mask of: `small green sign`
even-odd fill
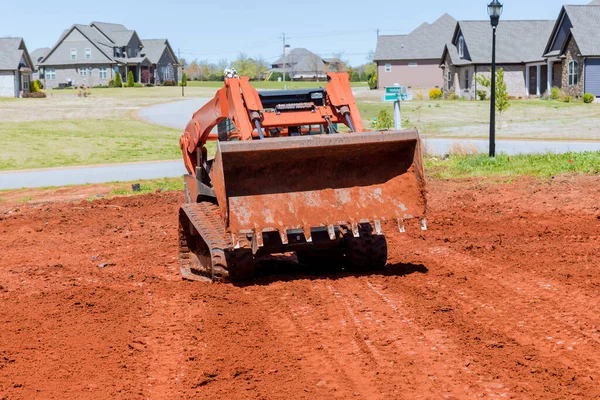
[[[401,93],[402,91],[402,87],[398,86],[393,86],[395,87],[386,87],[385,89],[386,95],[388,94],[392,94]]]
[[[404,94],[396,93],[398,94],[385,94],[383,100],[383,101],[388,102],[392,102],[398,100],[406,100],[407,96]]]

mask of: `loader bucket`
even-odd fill
[[[212,180],[221,210],[232,233],[246,232],[304,230],[312,228],[388,220],[401,220],[425,217],[425,195],[420,140],[417,130],[355,133],[273,138],[258,140],[220,142],[213,165]]]

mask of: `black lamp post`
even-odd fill
[[[496,31],[503,9],[503,5],[497,0],[492,0],[488,7],[488,12],[490,19],[493,32],[492,51],[491,80],[491,98],[490,121],[489,155],[491,157],[495,157],[495,114],[496,92],[496,48]]]

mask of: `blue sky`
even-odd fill
[[[62,32],[74,23],[87,24],[92,21],[121,23],[137,31],[141,38],[168,38],[173,48],[188,60],[207,59],[214,62],[224,58],[233,61],[241,51],[251,57],[260,56],[268,62],[276,59],[282,52],[281,34],[285,32],[292,47],[305,47],[325,57],[330,57],[342,51],[343,57],[355,66],[364,63],[368,52],[375,49],[377,28],[383,34],[405,34],[424,22],[432,22],[446,12],[460,20],[488,19],[485,0],[424,0],[375,2],[350,0],[338,1],[309,0],[293,1],[252,1],[230,0],[226,1],[142,0],[107,2],[67,0],[42,1],[34,0],[25,7],[18,1],[0,0],[0,36],[24,37],[29,50],[54,45]],[[559,0],[505,0],[503,19],[555,19],[564,3]],[[567,4],[586,4],[590,2],[575,0]]]

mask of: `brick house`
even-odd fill
[[[23,38],[0,38],[0,97],[21,97],[24,91],[30,91],[31,75],[35,68],[24,42]]]
[[[51,48],[40,62],[40,76],[44,81],[45,88],[54,88],[61,85],[84,85],[88,86],[105,85],[119,72],[125,83],[129,72],[133,72],[134,82],[153,83],[159,84],[166,80],[178,80],[178,61],[167,39],[151,40],[141,40],[136,31],[127,29],[124,25],[99,22],[93,22],[89,25],[76,24],[64,32],[55,45]]]
[[[504,70],[508,94],[517,98],[524,98],[533,95],[541,96],[549,87],[547,63],[543,56],[547,40],[554,25],[554,21],[519,21],[501,20],[497,30],[497,38],[496,57],[497,67]],[[457,23],[451,41],[444,48],[440,65],[443,70],[443,90],[446,97],[453,94],[470,99],[476,98],[477,90],[485,90],[475,80],[476,75],[480,74],[490,77],[492,44],[492,30],[489,19],[484,21],[461,21]]]
[[[452,34],[456,25],[456,20],[448,14],[445,14],[433,23],[424,23],[407,35],[382,35],[378,37],[374,60],[377,65],[378,88],[399,84],[403,86],[407,86],[411,89],[421,89],[428,90],[435,87],[442,87],[443,81],[439,73],[440,55],[448,39]]]
[[[600,98],[600,1],[596,1],[586,5],[573,6],[569,5],[562,7],[546,46],[544,54],[549,69],[553,74],[548,80],[553,86],[561,88],[567,94],[577,98],[582,97],[584,93],[590,93]]]

